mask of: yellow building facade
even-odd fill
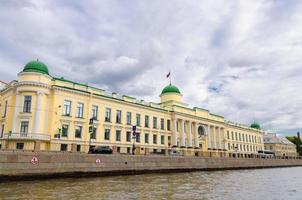
[[[265,133],[264,136],[264,150],[266,150],[274,152],[275,156],[282,156],[294,157],[298,156],[297,150],[296,149],[296,145],[294,144],[284,137],[277,136],[276,134],[272,133]]]
[[[91,146],[109,146],[117,152],[124,153],[130,153],[135,144],[137,154],[162,153],[169,149],[182,152],[186,155],[195,155],[199,152],[210,152],[218,155],[219,153],[256,154],[258,150],[263,149],[263,132],[258,125],[248,126],[226,121],[223,116],[215,115],[204,109],[196,107],[192,108],[182,101],[182,95],[178,88],[170,84],[162,90],[159,103],[147,102],[128,96],[115,93],[108,93],[101,89],[59,78],[51,76],[46,65],[39,61],[31,61],[25,65],[24,69],[18,75],[18,79],[7,84],[0,92],[1,113],[0,122],[0,133],[1,149],[17,149],[43,151],[74,151],[87,152]],[[136,134],[134,139],[132,132],[132,127],[136,125]],[[89,125],[90,119],[94,119],[93,125]]]

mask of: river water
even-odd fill
[[[150,199],[180,199],[184,200],[197,199],[204,199],[257,200],[268,200],[273,199],[292,200],[302,200],[302,167],[293,167],[291,168],[281,168],[248,170],[238,170],[202,172],[175,173],[167,174],[154,174],[110,177],[82,178],[73,178],[31,181],[10,182],[0,183],[0,199],[65,199],[69,200],[76,199],[111,199],[116,200],[139,199],[147,200]]]

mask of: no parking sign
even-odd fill
[[[31,160],[31,162],[33,165],[37,165],[39,162],[38,158],[35,156],[33,156]]]
[[[101,164],[101,159],[100,158],[96,158],[95,163],[97,164]]]

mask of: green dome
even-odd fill
[[[176,93],[181,94],[178,88],[177,87],[170,84],[169,85],[165,87],[162,91],[161,95],[168,93]]]
[[[259,124],[255,123],[253,123],[253,125],[252,123],[250,127],[256,129],[260,130],[261,128]]]
[[[37,60],[38,61],[31,61],[25,65],[24,70],[23,68],[23,72],[35,72],[49,75],[48,69],[46,65],[43,63]]]

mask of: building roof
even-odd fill
[[[163,89],[161,93],[162,96],[162,94],[171,93],[176,93],[181,94],[180,90],[175,86],[170,83],[170,84]]]
[[[276,134],[272,133],[265,133],[263,136],[263,140],[265,144],[281,144],[290,145],[294,145],[294,144],[284,137],[282,136],[277,136]]]
[[[48,68],[46,65],[38,60],[34,61],[31,61],[26,64],[23,70],[23,72],[35,72],[49,75]]]

